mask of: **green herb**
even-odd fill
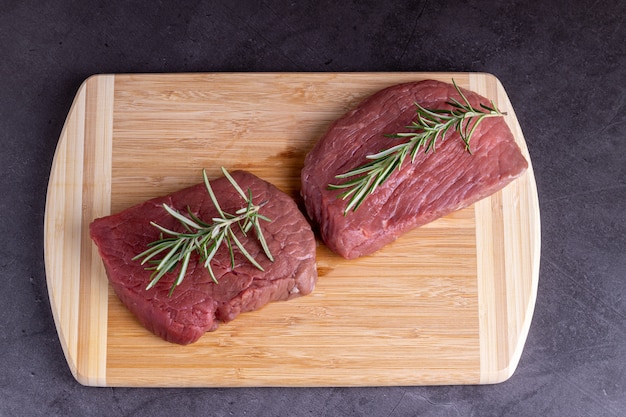
[[[174,270],[177,265],[181,264],[179,273],[169,292],[170,297],[176,287],[183,281],[191,257],[194,252],[198,254],[204,265],[208,270],[214,282],[218,283],[211,266],[211,261],[219,248],[225,244],[229,252],[232,266],[234,268],[234,253],[236,246],[249,262],[262,271],[262,266],[251,256],[235,233],[233,227],[237,226],[246,238],[253,228],[257,239],[261,245],[267,257],[273,262],[273,258],[263,235],[260,220],[271,221],[266,217],[258,213],[260,209],[267,201],[257,205],[253,204],[251,190],[246,194],[224,167],[221,171],[237,192],[246,202],[245,206],[238,210],[233,215],[222,210],[210,185],[205,171],[203,170],[204,182],[213,204],[217,210],[219,217],[213,218],[211,224],[194,216],[188,206],[189,218],[164,203],[162,207],[184,227],[185,232],[175,232],[152,222],[150,223],[161,232],[159,240],[149,243],[149,249],[134,257],[133,261],[142,258],[142,265],[148,262],[156,266],[145,268],[153,271],[146,289],[152,288],[165,274]],[[160,259],[153,259],[160,254],[166,254]]]
[[[479,109],[473,107],[457,85],[453,80],[454,87],[461,97],[461,101],[451,98],[446,103],[453,107],[449,110],[439,109],[427,109],[416,103],[416,120],[410,125],[405,127],[412,132],[386,135],[391,138],[406,138],[407,141],[375,154],[367,155],[369,162],[343,174],[336,175],[337,180],[358,176],[341,184],[329,184],[327,188],[347,190],[337,196],[343,199],[351,198],[343,212],[345,216],[350,210],[355,211],[374,190],[391,176],[394,170],[400,169],[405,159],[409,154],[413,163],[420,148],[424,147],[424,153],[430,151],[435,152],[436,140],[445,140],[445,135],[452,129],[457,132],[464,143],[466,149],[470,154],[470,140],[476,128],[483,119],[490,117],[498,117],[506,114],[499,111],[493,102],[488,106],[482,104]]]

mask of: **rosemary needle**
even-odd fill
[[[435,152],[436,140],[445,140],[445,135],[452,129],[458,133],[465,146],[466,150],[471,153],[470,140],[476,128],[485,118],[502,116],[506,114],[499,111],[492,101],[490,107],[481,103],[480,108],[473,107],[453,79],[453,84],[461,99],[450,98],[447,102],[453,109],[427,109],[416,103],[416,119],[407,128],[411,132],[386,135],[391,138],[405,138],[406,142],[401,143],[380,152],[365,156],[370,161],[354,169],[342,174],[336,175],[336,179],[346,179],[356,177],[340,184],[329,184],[328,189],[346,190],[337,196],[343,199],[350,199],[344,210],[344,216],[350,211],[355,211],[376,188],[385,182],[396,169],[400,169],[408,155],[413,163],[420,148],[424,148],[424,153],[430,151]]]
[[[170,297],[174,290],[184,280],[192,254],[197,253],[202,261],[204,267],[208,270],[213,281],[217,284],[217,279],[211,267],[211,261],[221,246],[226,244],[233,269],[235,246],[245,258],[257,268],[263,271],[262,267],[245,248],[233,229],[236,225],[246,238],[252,228],[268,260],[274,261],[262,231],[260,220],[271,221],[258,212],[266,202],[257,205],[253,204],[251,190],[245,193],[226,169],[222,167],[222,172],[236,191],[245,200],[245,205],[233,214],[223,211],[211,187],[205,171],[203,169],[203,177],[205,186],[219,217],[213,218],[211,222],[205,222],[194,215],[188,206],[188,217],[163,203],[163,208],[183,226],[185,232],[176,232],[152,222],[150,223],[160,231],[160,238],[148,244],[149,248],[132,259],[137,260],[143,258],[141,265],[148,263],[156,266],[146,268],[153,271],[146,289],[153,288],[165,274],[173,271],[179,263],[180,270],[169,292]],[[159,255],[163,255],[161,259],[155,259]]]

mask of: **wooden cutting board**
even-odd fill
[[[221,165],[230,170],[245,168],[299,199],[299,174],[305,155],[333,121],[376,90],[398,83],[431,78],[448,82],[452,80],[493,100],[507,114],[506,120],[530,163],[523,135],[504,88],[494,76],[481,73],[201,73],[181,74],[96,75],[85,81],[78,91],[58,143],[49,181],[45,218],[45,262],[50,301],[59,337],[70,369],[80,384],[99,386],[352,386],[498,383],[508,378],[515,370],[527,336],[536,298],[540,251],[540,226],[537,193],[532,167],[522,177],[488,199],[409,233],[374,255],[347,262],[318,244],[319,281],[314,294],[287,302],[279,302],[240,317],[189,346],[170,345],[143,329],[121,304],[108,285],[100,257],[88,234],[88,225],[94,218],[111,214],[142,201],[201,181],[201,168],[206,168],[210,177],[217,177]]]

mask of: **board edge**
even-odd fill
[[[96,97],[104,94],[106,100],[112,100],[115,76],[111,74],[96,74],[85,79],[78,88],[66,117],[55,151],[48,181],[44,214],[44,267],[50,305],[58,337],[69,369],[76,381],[85,386],[106,386],[106,344],[98,346],[102,339],[98,337],[93,340],[93,329],[97,332],[103,316],[106,321],[106,311],[102,311],[103,305],[99,303],[98,321],[89,334],[81,338],[79,327],[91,319],[94,312],[88,300],[102,298],[101,291],[102,283],[92,282],[91,274],[84,274],[83,268],[92,269],[92,265],[81,266],[69,276],[61,272],[64,268],[56,266],[64,256],[80,256],[81,251],[91,246],[90,240],[85,241],[85,219],[81,217],[86,208],[80,192],[80,201],[74,201],[74,217],[60,217],[58,206],[64,198],[71,194],[74,198],[85,186],[84,181],[85,155],[81,153],[79,158],[67,153],[67,146],[84,152],[85,142],[89,133],[86,124],[86,108],[90,99],[88,89],[94,89]],[[112,127],[112,106],[110,106],[110,115],[99,115],[96,124],[91,130],[101,130],[98,134],[111,135],[103,130]],[[68,168],[74,169],[71,186],[72,192],[58,186],[65,178]],[[98,351],[96,364],[84,360],[90,356],[83,351]],[[105,170],[100,169],[94,176],[106,182]],[[96,286],[85,289],[81,282],[86,280]],[[73,242],[68,242],[66,232],[71,233]],[[99,334],[106,334],[106,329],[100,329]],[[90,315],[86,318],[80,316],[86,312]],[[72,310],[68,317],[67,309]],[[110,165],[108,175],[110,183]],[[111,136],[108,141],[110,148]]]
[[[541,248],[541,228],[539,202],[535,176],[527,143],[520,124],[507,92],[499,78],[493,74],[487,72],[471,73],[469,77],[478,76],[484,76],[495,84],[501,107],[504,101],[509,117],[515,124],[511,127],[514,132],[515,139],[528,163],[528,168],[521,178],[515,179],[516,182],[525,181],[529,199],[525,208],[532,218],[529,224],[530,236],[527,237],[532,248],[530,252],[530,280],[528,297],[525,304],[520,327],[516,334],[513,346],[507,349],[507,359],[504,366],[490,367],[482,362],[485,357],[484,348],[481,337],[481,361],[480,384],[496,384],[504,382],[512,377],[518,367],[525,344],[529,333],[536,302],[538,286]],[[484,202],[491,199],[491,195]]]

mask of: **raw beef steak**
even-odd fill
[[[343,190],[329,190],[327,185],[345,182],[334,177],[367,163],[366,156],[390,148],[404,140],[385,136],[406,131],[416,115],[415,102],[428,109],[452,109],[446,102],[452,97],[462,100],[453,85],[432,80],[391,86],[367,98],[357,107],[336,121],[308,154],[301,175],[303,196],[308,215],[319,225],[321,236],[328,247],[345,258],[350,259],[373,253],[409,230],[465,207],[499,190],[524,172],[528,165],[503,117],[487,118],[480,123],[471,139],[471,154],[466,151],[464,144],[456,131],[447,134],[445,141],[437,143],[436,152],[419,152],[413,164],[408,157],[401,169],[394,172],[385,183],[374,191],[355,212],[343,213],[348,201],[337,197]],[[473,106],[478,108],[479,103],[490,105],[489,100],[470,91],[462,90]]]
[[[113,215],[95,220],[90,226],[90,232],[102,258],[110,282],[116,294],[144,327],[166,340],[180,344],[189,344],[200,338],[205,332],[215,330],[221,322],[231,321],[241,313],[258,309],[271,301],[286,300],[312,292],[317,279],[316,262],[316,243],[310,226],[291,198],[272,185],[247,172],[237,171],[230,174],[244,191],[251,190],[254,204],[268,201],[259,211],[272,222],[260,221],[269,248],[275,260],[271,262],[264,253],[256,238],[246,238],[238,234],[246,249],[264,268],[264,272],[255,267],[235,248],[235,268],[232,268],[227,248],[221,247],[212,261],[212,267],[219,284],[214,283],[197,255],[192,256],[186,276],[180,285],[168,296],[169,291],[178,269],[165,275],[152,289],[146,290],[151,274],[140,261],[131,259],[148,248],[148,243],[159,239],[159,232],[149,221],[173,230],[182,231],[181,224],[163,209],[163,203],[185,214],[188,206],[198,218],[206,221],[218,216],[204,184],[199,184],[168,195],[150,200]],[[222,209],[232,214],[243,206],[244,201],[224,176],[210,183]]]

